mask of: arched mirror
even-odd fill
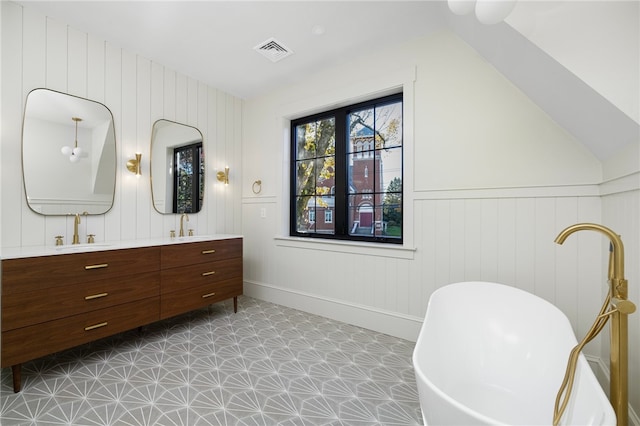
[[[153,204],[155,209],[160,213],[166,214],[177,213],[198,213],[203,206],[205,174],[203,140],[202,134],[197,128],[172,121],[162,119],[155,122],[153,126],[151,144],[151,184]]]
[[[47,89],[35,89],[28,94],[25,109],[22,138],[22,151],[23,173],[27,203],[32,210],[42,215],[95,214],[104,214],[113,206],[116,172],[116,147],[113,117],[109,109],[101,103]]]

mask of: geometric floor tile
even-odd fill
[[[239,300],[238,313],[234,314],[231,300],[95,342],[25,363],[22,367],[22,392],[13,394],[10,368],[2,369],[0,385],[0,422],[1,426],[18,425],[88,425],[176,426],[275,425],[421,425],[422,420],[411,360],[414,343],[278,305],[242,296]]]

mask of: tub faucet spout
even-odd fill
[[[624,277],[624,247],[620,236],[615,233],[610,229],[602,225],[591,223],[579,223],[566,228],[556,237],[555,242],[558,244],[563,244],[567,237],[575,232],[583,230],[591,230],[603,233],[610,239],[610,245],[614,248],[610,251],[609,268],[609,277],[612,291],[611,296],[617,298],[626,299],[627,295],[627,282]]]

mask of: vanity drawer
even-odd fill
[[[159,297],[154,297],[68,317],[40,324],[4,332],[2,334],[2,367],[11,366],[72,347],[134,328],[159,320]]]
[[[160,287],[160,273],[156,271],[112,279],[93,281],[86,283],[47,288],[42,290],[19,293],[13,293],[5,294],[2,299],[2,331],[23,327],[111,306],[151,297],[158,296]]]
[[[174,244],[161,247],[161,263],[163,269],[208,262],[238,257],[242,258],[242,239],[238,238],[236,239],[213,240],[211,241],[197,242],[186,244]]]
[[[42,289],[105,279],[115,278],[135,273],[156,271],[160,269],[160,247],[146,247],[142,248],[102,251],[68,254],[28,258],[2,260],[3,277],[2,284],[2,292],[3,296],[7,294],[44,290]]]
[[[215,283],[233,278],[237,278],[241,283],[242,279],[242,258],[233,259],[204,263],[177,268],[167,269],[161,271],[161,294],[184,290],[192,287]]]
[[[232,279],[190,287],[179,292],[175,292],[166,297],[165,295],[161,296],[161,311],[160,315],[162,319],[181,314],[217,302],[233,297],[242,295],[242,280],[238,278],[232,278]]]

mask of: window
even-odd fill
[[[173,213],[194,213],[200,211],[203,202],[204,190],[204,156],[201,142],[194,144],[180,147],[174,149],[174,176]]]
[[[294,120],[291,124],[291,190],[290,235],[298,236],[365,241],[402,243],[402,190],[403,146],[402,93],[381,98]],[[324,222],[317,222],[316,217],[324,217]]]
[[[325,223],[332,223],[333,221],[333,211],[331,210],[325,210]]]

